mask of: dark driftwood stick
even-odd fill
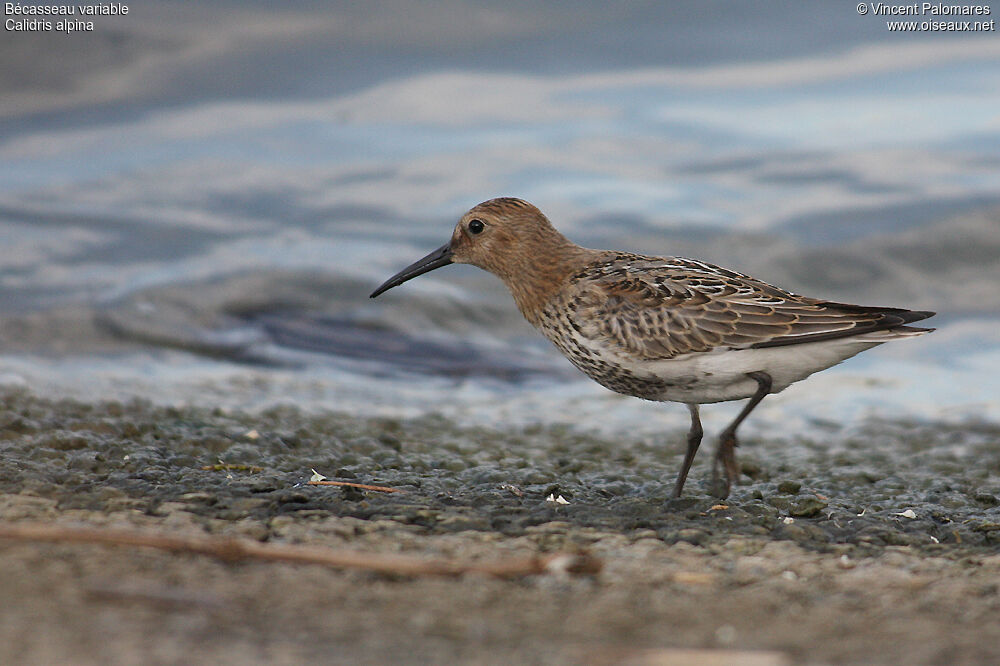
[[[0,524],[0,538],[28,541],[41,541],[59,543],[82,543],[154,548],[171,552],[200,554],[231,562],[246,560],[273,561],[323,565],[328,567],[359,569],[394,575],[422,575],[455,576],[471,572],[499,577],[515,577],[548,573],[594,574],[600,571],[602,562],[588,555],[564,553],[513,559],[490,563],[453,561],[412,556],[334,550],[322,547],[267,544],[235,538],[181,537],[131,531],[18,523],[14,524]]]

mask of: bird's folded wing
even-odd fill
[[[585,277],[575,281],[563,301],[573,326],[581,336],[638,358],[656,360],[722,348],[745,348],[787,345],[850,336],[901,326],[928,317],[933,313],[835,303],[796,295],[742,274],[692,260],[636,258],[591,266]]]

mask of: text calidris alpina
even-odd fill
[[[576,245],[559,233],[536,207],[518,198],[498,198],[477,205],[462,217],[447,244],[399,272],[370,294],[372,298],[417,276],[450,263],[469,263],[496,274],[507,286],[524,317],[554,343],[575,366],[602,385],[617,392],[649,400],[687,403],[691,417],[686,453],[672,492],[679,497],[703,434],[698,405],[749,398],[747,405],[721,434],[713,468],[713,486],[717,496],[726,497],[739,472],[735,461],[736,429],[764,397],[872,347],[895,339],[917,336],[932,330],[905,325],[932,316],[932,312],[843,304],[797,295],[740,273],[695,260],[588,249]]]

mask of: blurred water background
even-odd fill
[[[371,302],[366,295],[392,273],[445,242],[462,211],[483,200],[507,194],[536,203],[566,235],[584,245],[699,258],[729,266],[801,293],[850,302],[938,310],[935,334],[875,349],[765,401],[746,430],[836,428],[865,417],[1000,420],[1000,41],[995,33],[889,33],[883,17],[858,15],[855,3],[743,2],[403,2],[174,2],[143,0],[125,16],[97,18],[93,33],[5,32],[0,51],[0,382],[49,395],[259,408],[275,404],[406,416],[438,412],[464,423],[570,422],[586,428],[651,435],[687,420],[687,409],[616,396],[579,375],[520,316],[499,281],[473,268],[453,266],[418,279]],[[738,405],[707,409],[708,427],[720,425]]]

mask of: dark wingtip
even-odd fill
[[[753,348],[765,348],[842,338],[883,330],[894,329],[916,332],[933,332],[934,328],[919,328],[906,325],[932,317],[937,313],[930,311],[914,311],[896,308],[887,308],[834,303],[829,302],[824,305],[850,313],[868,316],[855,322],[855,326],[851,328],[798,336],[783,336],[752,345]]]
[[[937,314],[936,312],[930,311],[907,311],[903,313],[900,313],[907,323],[924,320]]]

